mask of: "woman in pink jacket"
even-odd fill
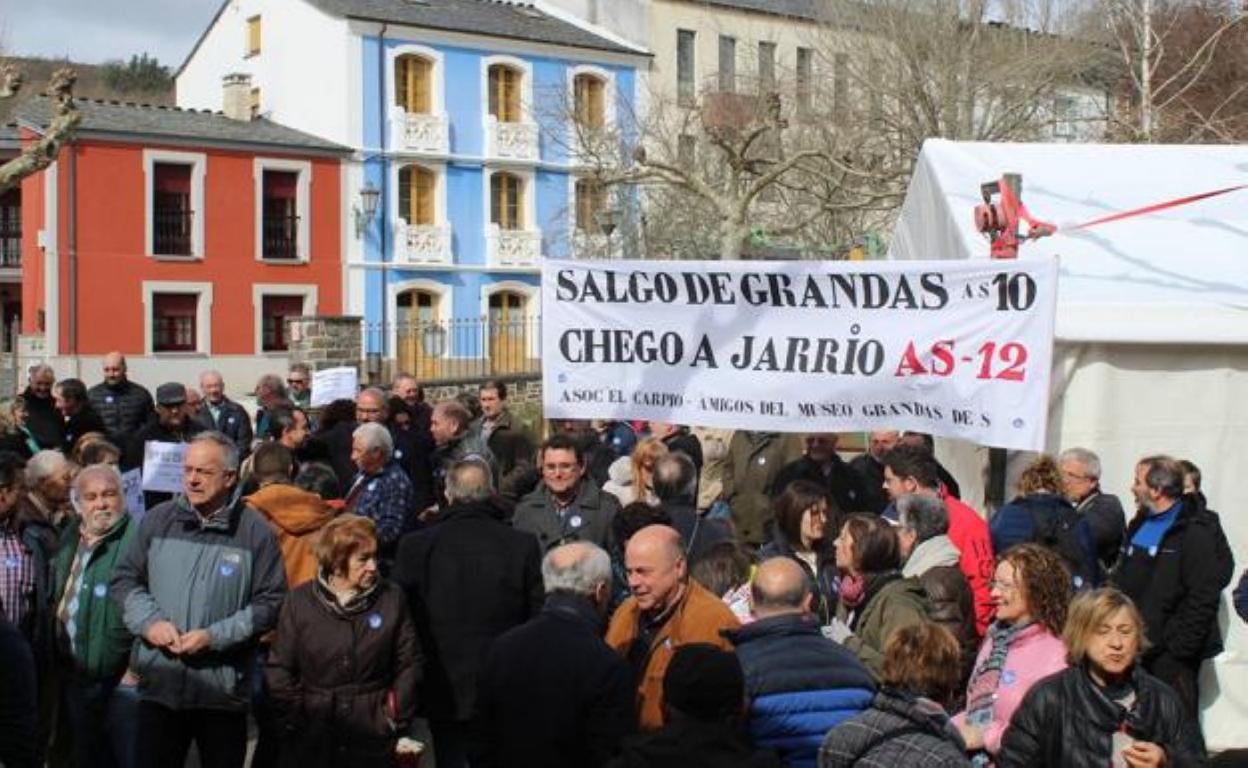
[[[990,587],[996,613],[979,651],[967,689],[966,708],[952,720],[962,735],[974,766],[991,766],[1011,717],[1032,685],[1042,679],[1067,667],[1067,653],[1061,637],[1071,596],[1071,577],[1060,557],[1042,545],[1026,543],[1010,548],[1000,558]]]

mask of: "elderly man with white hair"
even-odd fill
[[[136,678],[126,670],[134,638],[124,624],[120,605],[109,598],[109,586],[118,557],[136,535],[138,527],[126,512],[122,480],[117,468],[103,463],[83,468],[73,480],[71,497],[78,515],[70,521],[53,562],[54,587],[52,592],[59,667],[73,672],[62,676],[63,728],[69,730],[77,765],[134,765],[136,743],[134,730],[137,708]]]
[[[617,751],[621,738],[632,729],[634,694],[627,662],[601,640],[611,593],[612,571],[608,553],[591,542],[574,542],[551,549],[541,563],[547,599],[539,616],[506,632],[493,643],[478,685],[478,707],[483,725],[482,753],[473,765],[500,766],[509,764],[576,767],[602,765]]]
[[[394,458],[394,445],[392,436],[385,426],[379,423],[370,422],[359,425],[353,432],[351,458],[358,470],[346,497],[346,510],[373,520],[376,526],[380,558],[384,565],[391,561],[399,538],[409,527],[415,507],[415,493],[410,480]]]
[[[74,474],[74,465],[57,450],[44,450],[35,454],[27,463],[25,471],[26,502],[37,519],[59,531],[63,529],[70,515],[70,487]]]

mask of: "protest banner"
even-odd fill
[[[144,445],[144,456],[142,468],[142,490],[158,492],[179,493],[183,490],[183,467],[187,444],[155,441],[146,441]]]
[[[126,503],[127,512],[136,522],[141,520],[146,511],[142,485],[142,474],[140,469],[136,468],[122,473],[122,490]]]
[[[354,400],[358,391],[358,372],[355,367],[347,366],[318,370],[312,373],[310,404],[313,408],[327,405],[337,399],[349,399]]]
[[[922,431],[1010,449],[1044,449],[1057,284],[1055,259],[1000,261],[815,262],[544,261],[542,282],[544,407],[547,418],[647,419],[690,425],[793,432],[845,431],[892,428]]]

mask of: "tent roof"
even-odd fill
[[[1190,195],[1248,183],[1248,146],[1185,146],[1061,144],[996,144],[933,139],[925,141],[891,242],[890,259],[988,259],[988,241],[975,230],[971,210],[981,202],[980,185],[1010,172],[1023,175],[1022,200],[1035,218],[1058,225],[1058,234],[1022,245],[1022,257],[1058,256],[1060,263],[1056,338],[1068,341],[1164,343],[1248,343],[1248,189],[1170,209],[1066,234],[1060,229],[1102,216]]]

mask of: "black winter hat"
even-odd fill
[[[711,644],[697,643],[677,647],[664,675],[663,690],[665,704],[689,717],[701,720],[723,720],[739,714],[744,700],[744,674],[735,653],[723,650]]]

